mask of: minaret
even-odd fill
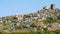
[[[21,24],[21,22],[22,16],[20,16],[18,11],[17,9],[16,14],[17,21],[16,24],[17,26]]]
[[[56,5],[55,4],[51,4],[51,8],[50,6],[51,10],[55,10],[56,9]]]
[[[18,20],[24,19],[23,18],[23,16],[19,15],[18,9],[16,12],[16,18],[18,18]]]
[[[17,9],[16,11],[16,17],[18,17],[19,16],[18,11]]]

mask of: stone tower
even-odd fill
[[[56,9],[56,5],[55,4],[51,4],[51,8],[50,6],[51,10],[55,10]]]

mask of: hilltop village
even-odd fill
[[[8,31],[6,32],[11,31],[11,32],[14,31],[22,31],[20,32],[27,31],[34,31],[43,30],[41,31],[46,30],[51,30],[55,31],[56,30],[60,30],[60,9],[56,8],[56,5],[54,4],[49,5],[51,6],[44,6],[43,9],[37,11],[37,13],[32,13],[21,16],[22,15],[16,15],[3,17],[0,18],[0,30],[4,31]]]

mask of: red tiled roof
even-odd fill
[[[38,23],[37,26],[44,26],[44,24],[42,23]]]

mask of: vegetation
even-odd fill
[[[35,31],[25,32],[1,32],[0,30],[0,34],[60,34],[60,30],[56,30],[58,31],[41,31],[33,32]]]

